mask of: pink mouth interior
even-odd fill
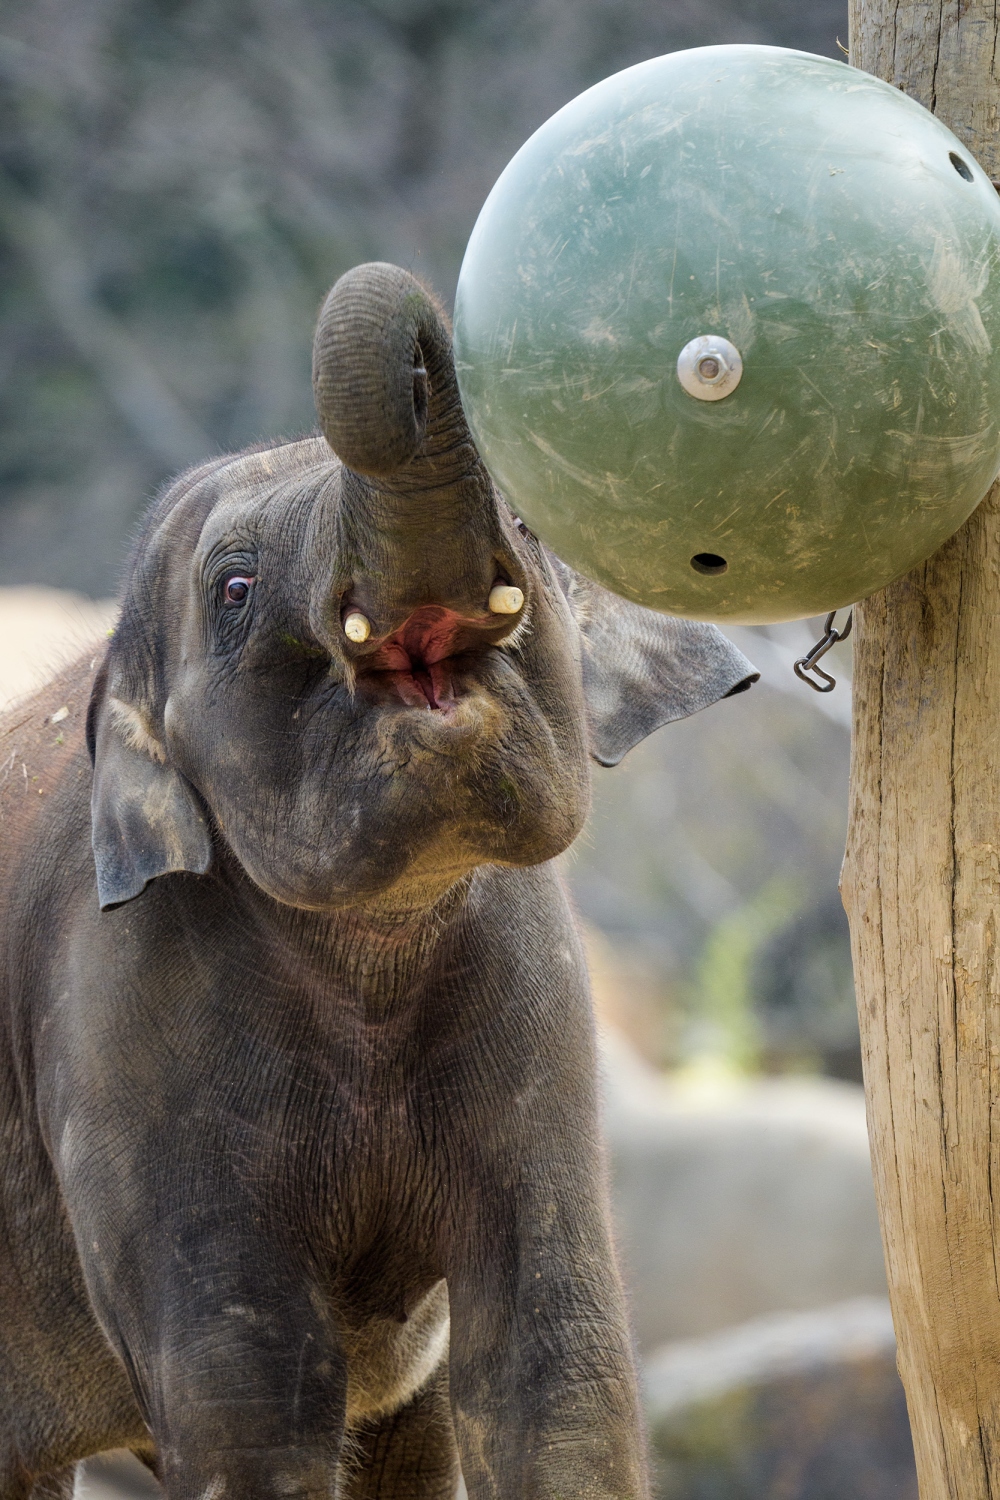
[[[414,612],[399,630],[386,640],[366,664],[369,670],[387,674],[400,698],[409,706],[447,711],[457,701],[451,657],[470,642],[470,634],[479,623],[442,606],[424,606]]]

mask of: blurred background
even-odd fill
[[[529,134],[568,99],[609,73],[665,51],[719,42],[766,42],[840,57],[847,40],[846,0],[72,0],[5,0],[0,25],[0,698],[12,699],[75,642],[97,638],[113,614],[113,595],[135,521],[165,477],[207,454],[313,429],[309,347],[318,301],[340,273],[364,259],[392,259],[428,281],[450,305],[466,240],[492,182]],[[782,1395],[768,1459],[720,1470],[720,1430],[739,1448],[731,1414],[708,1421],[709,1443],[681,1438],[658,1469],[663,1495],[915,1495],[892,1353],[868,1163],[847,927],[836,890],[846,822],[850,708],[850,646],[832,652],[837,691],[823,698],[795,679],[791,664],[820,633],[815,622],[730,633],[764,673],[754,692],[652,736],[616,771],[597,771],[591,825],[563,862],[586,932],[605,1042],[608,1107],[619,1228],[643,1354],[674,1350],[657,1388],[673,1412],[689,1366],[744,1370],[740,1357],[689,1344],[731,1330],[771,1351],[768,1380],[796,1380],[810,1411],[842,1409],[806,1389],[826,1357],[883,1371],[891,1478],[850,1479],[827,1458],[786,1473],[787,1432],[813,1430]],[[847,1323],[808,1324],[813,1309],[844,1306]]]

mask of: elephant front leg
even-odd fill
[[[170,1500],[231,1500],[330,1500],[335,1491],[342,1436],[329,1417],[338,1405],[333,1393],[327,1418],[322,1424],[296,1424],[273,1402],[259,1400],[235,1380],[238,1390],[212,1398],[195,1398],[185,1411],[174,1410],[153,1429],[164,1434],[158,1439],[162,1456],[162,1482]]]
[[[120,1278],[106,1301],[97,1290],[105,1318],[129,1370],[157,1447],[160,1476],[169,1500],[329,1500],[334,1494],[343,1433],[347,1381],[345,1358],[324,1298],[290,1231],[267,1233],[245,1212],[206,1227],[203,1209],[199,1232],[157,1236],[156,1253],[131,1280],[138,1298],[123,1297]]]
[[[252,1299],[229,1300],[214,1316],[194,1319],[160,1356],[153,1376],[152,1425],[160,1457],[163,1482],[170,1500],[327,1500],[334,1492],[342,1439],[346,1377],[342,1357],[317,1320],[290,1295],[263,1299],[258,1292]]]
[[[464,1252],[465,1270],[456,1267],[449,1276],[452,1313],[452,1403],[463,1471],[472,1500],[644,1500],[648,1489],[635,1368],[621,1287],[601,1206],[582,1197],[573,1205],[553,1194],[548,1202],[506,1204],[506,1232],[497,1217]]]

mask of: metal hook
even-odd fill
[[[853,608],[841,633],[833,627],[837,611],[831,612],[826,619],[823,636],[806,656],[796,660],[794,664],[795,675],[817,692],[826,693],[832,691],[836,685],[836,679],[817,665],[820,659],[836,644],[847,639],[851,632],[853,621]],[[810,672],[814,672],[822,683],[807,675]]]

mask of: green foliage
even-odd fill
[[[751,985],[754,960],[767,938],[794,915],[797,899],[795,889],[785,880],[775,877],[763,885],[746,904],[721,919],[710,931],[698,965],[689,1007],[693,1022],[686,1049],[689,1054],[703,1052],[719,1057],[739,1069],[752,1069],[759,1061],[762,1038]]]

